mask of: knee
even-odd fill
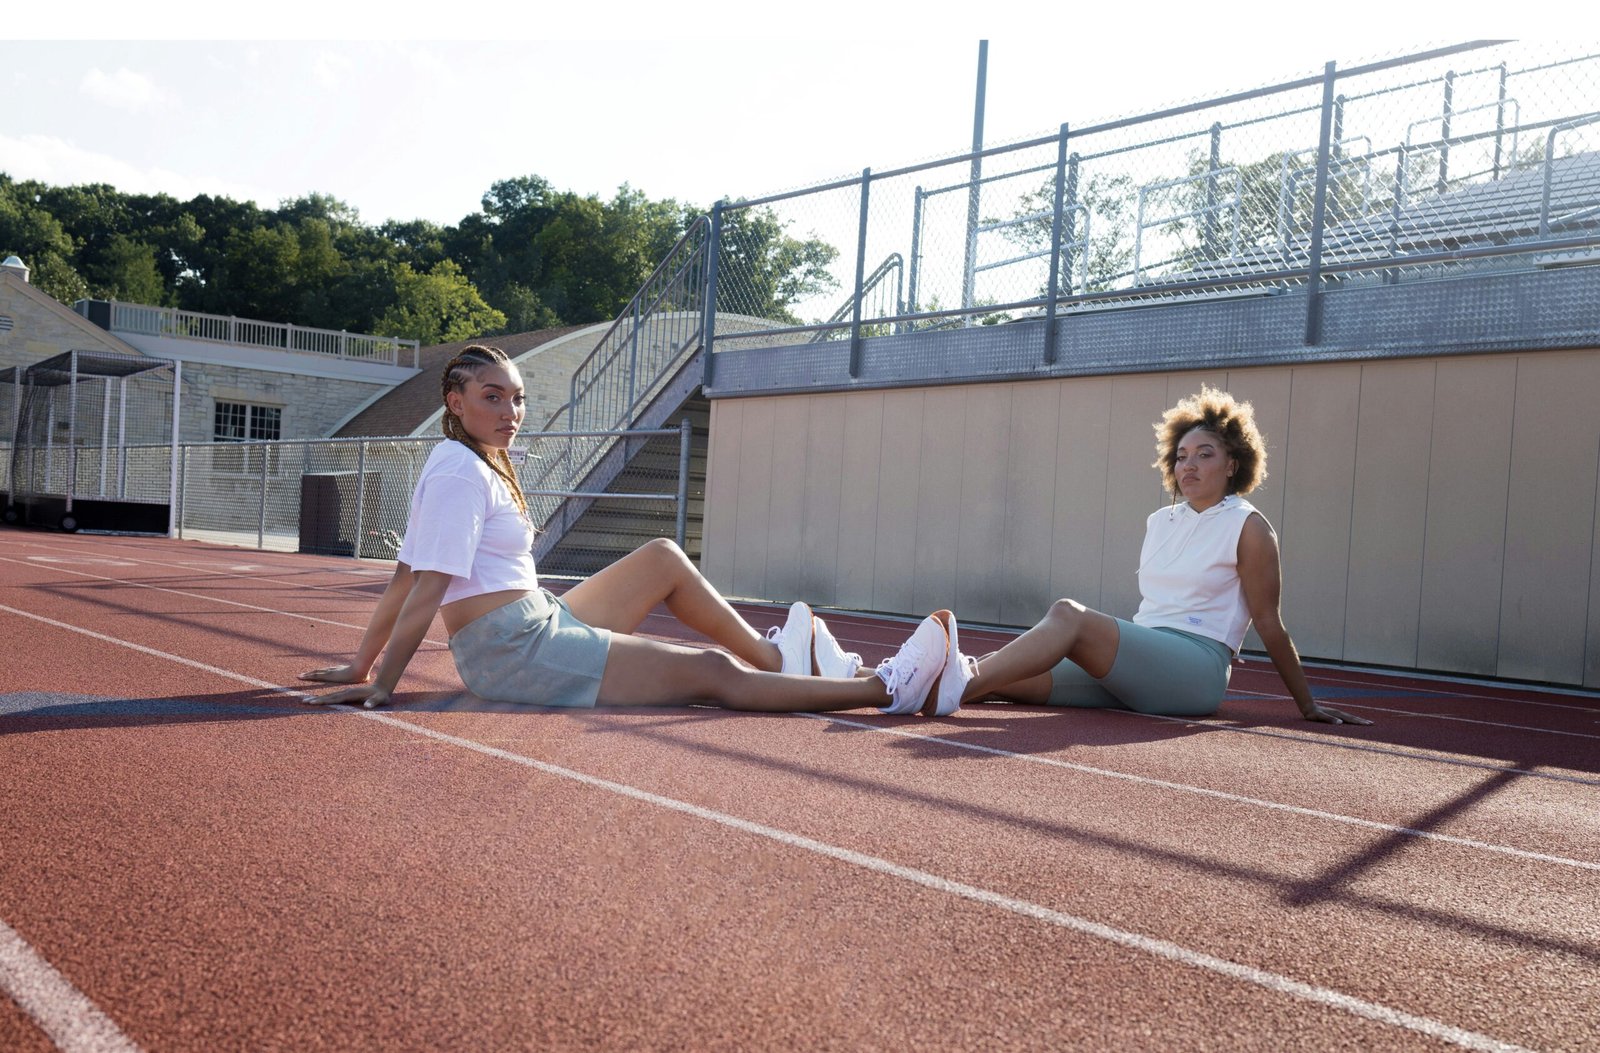
[[[701,695],[724,702],[737,685],[739,678],[748,670],[729,653],[719,650],[707,650],[701,652],[693,658],[694,679]]]
[[[641,545],[639,549],[653,559],[664,563],[687,564],[688,558],[681,548],[672,540],[667,538],[655,538]]]
[[[1066,598],[1062,598],[1055,601],[1046,613],[1045,620],[1060,626],[1070,626],[1076,624],[1087,610],[1085,606],[1077,601]]]

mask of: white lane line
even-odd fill
[[[304,699],[316,697],[306,692],[299,691],[222,668],[50,618],[41,615],[0,604],[0,611],[23,617],[105,642],[120,646],[151,656],[168,660],[222,677],[273,691],[297,699]]]
[[[1419,671],[1398,671],[1352,668],[1349,672],[1320,666],[1311,659],[1306,670],[1309,678],[1331,685],[1371,689],[1381,686],[1372,679],[1363,679],[1356,674],[1365,672],[1368,677],[1391,677],[1428,684],[1441,684],[1480,689],[1476,691],[1458,690],[1421,692],[1414,688],[1399,688],[1406,693],[1446,694],[1450,697],[1569,709],[1585,712],[1596,712],[1595,707],[1541,701],[1524,697],[1488,694],[1481,689],[1494,686],[1480,679]],[[1600,693],[1576,687],[1557,687],[1529,684],[1515,684],[1502,689],[1541,695],[1600,701]],[[1268,659],[1253,656],[1245,656],[1238,659],[1241,667],[1272,676],[1276,675]]]
[[[108,576],[73,570],[63,567],[50,567],[51,570],[129,587],[146,589],[199,600],[326,625],[364,631],[365,625],[346,623],[218,597],[201,593],[195,593]],[[421,642],[435,645],[440,648],[448,648],[448,642],[426,638]],[[33,566],[29,561],[0,556],[0,561]]]
[[[140,1048],[125,1035],[116,1024],[8,925],[0,919],[0,987],[64,1053],[139,1053]]]
[[[1600,872],[1600,862],[1541,853],[1458,836],[1412,828],[1217,790],[1041,756],[1018,753],[998,748],[895,728],[890,728],[826,714],[801,713],[794,715],[873,732],[939,744],[955,749],[966,750],[1184,793],[1394,834],[1442,842],[1462,847],[1535,861]]]
[[[1492,763],[1417,749],[1392,746],[1378,746],[1334,737],[1306,735],[1276,729],[1238,726],[1207,719],[1140,713],[1128,710],[1104,709],[1096,712],[1179,724],[1202,733],[1233,733],[1278,738],[1307,745],[1374,753],[1428,763],[1449,765],[1590,786],[1600,786],[1600,780],[1576,775]]]
[[[1401,1027],[1473,1050],[1530,1053],[1524,1047],[1356,997],[1190,949],[1171,942],[1120,929],[876,857],[783,830],[441,732],[378,712],[351,710],[359,715],[446,743],[649,804],[691,816],[888,876],[1180,963],[1393,1026]]]
[[[392,569],[337,568],[315,567],[320,572],[348,574],[362,579],[334,585],[316,585],[303,582],[264,577],[238,572],[247,568],[255,568],[274,572],[293,569],[262,564],[232,564],[221,561],[167,561],[128,555],[132,563],[176,569],[194,573],[203,573],[210,578],[221,580],[234,580],[286,585],[303,589],[347,595],[354,589],[383,581],[392,575]],[[35,542],[20,542],[36,548],[45,547]],[[218,567],[235,573],[217,573]],[[47,551],[62,551],[60,548]],[[29,557],[36,560],[43,557]]]
[[[418,735],[656,806],[675,811],[875,872],[1173,961],[1392,1026],[1401,1027],[1469,1049],[1497,1053],[1533,1053],[1520,1046],[1414,1014],[1183,947],[1175,943],[1116,928],[1029,902],[762,824],[448,734],[386,714],[339,705],[332,708]],[[88,630],[0,605],[0,609],[191,666],[213,671],[248,684],[300,695],[282,687]]]

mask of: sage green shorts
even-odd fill
[[[450,638],[449,645],[460,677],[468,689],[484,700],[548,706],[594,707],[609,651],[610,630],[591,627],[577,618],[563,600],[542,588],[528,596],[475,619]]]
[[[1232,650],[1223,642],[1173,628],[1150,628],[1117,618],[1120,637],[1116,658],[1107,676],[1097,679],[1069,660],[1064,660],[1051,670],[1052,687],[1048,702],[1051,706],[1126,709],[1149,714],[1184,716],[1207,716],[1215,713],[1224,698],[1231,674]]]

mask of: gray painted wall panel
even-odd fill
[[[763,539],[766,550],[764,595],[786,603],[803,598],[801,556],[808,462],[811,400],[779,399],[772,401],[768,424],[772,431],[770,470],[768,482],[769,513]]]
[[[1359,365],[1295,370],[1291,392],[1287,440],[1283,459],[1284,513],[1279,527],[1286,600],[1292,590],[1295,601],[1294,638],[1304,652],[1343,659],[1351,510],[1361,372]]]
[[[1248,369],[1230,371],[1226,388],[1238,398],[1251,403],[1258,428],[1264,437],[1267,450],[1266,478],[1246,497],[1277,531],[1283,520],[1288,422],[1293,371],[1286,369]],[[1257,651],[1264,649],[1253,627],[1247,634],[1244,646]],[[1292,637],[1296,628],[1289,621],[1285,607],[1285,624]]]
[[[839,396],[843,414],[842,468],[843,478],[840,506],[839,549],[835,603],[853,609],[875,609],[873,584],[879,536],[881,450],[884,416],[884,396],[879,393]]]
[[[1067,456],[1060,449],[1061,392],[1052,384],[1018,384],[1008,386],[1011,396],[1011,439],[1007,461],[996,469],[1005,472],[1005,529],[999,575],[1000,623],[1028,624],[1036,620],[1054,599],[1050,574],[1055,527],[1058,459]]]
[[[1100,605],[1103,610],[1118,617],[1131,618],[1140,604],[1137,573],[1146,517],[1163,505],[1156,471],[1150,467],[1155,455],[1153,424],[1169,406],[1165,376],[1157,374],[1115,378],[1111,387],[1103,550]]]
[[[921,455],[916,512],[915,558],[916,574],[913,584],[911,614],[926,614],[938,608],[955,608],[959,550],[966,414],[970,391],[959,388],[937,388],[926,391],[921,424]]]
[[[1362,368],[1359,417],[1356,425],[1356,459],[1345,633],[1345,651],[1364,655],[1364,661],[1400,666],[1414,666],[1416,661],[1436,364],[1426,361],[1371,364]]]
[[[1597,458],[1600,454],[1600,415],[1594,406],[1600,387],[1600,356],[1553,355],[1520,357],[1513,434],[1498,675],[1582,682],[1588,609],[1589,576],[1582,571],[1590,565],[1595,524]]]
[[[1510,485],[1512,420],[1518,368],[1517,357],[1498,355],[1437,362],[1424,562],[1419,613],[1418,666],[1492,676],[1496,670],[1508,490]]]
[[[845,451],[844,430],[845,401],[842,395],[825,395],[811,400],[807,434],[795,436],[795,441],[803,442],[807,451],[804,493],[801,508],[801,536],[799,590],[795,598],[819,605],[836,604],[843,487],[854,483],[844,478]]]
[[[766,561],[767,551],[767,533],[770,527],[773,430],[770,423],[771,399],[746,408],[745,425],[738,448],[738,457],[733,565],[730,586],[734,596],[767,597]]]
[[[951,609],[965,611],[969,620],[993,623],[999,621],[1005,587],[1000,574],[1003,563],[1011,435],[1013,385],[990,385],[966,390],[965,434],[961,454],[960,491],[955,507],[960,525],[955,555],[956,588]]]
[[[882,459],[878,487],[880,502],[878,509],[876,563],[874,569],[872,609],[910,613],[916,610],[913,594],[917,569],[918,506],[923,455],[922,425],[925,390],[897,390],[883,395]]]
[[[730,588],[733,578],[733,556],[736,540],[736,532],[740,452],[743,440],[743,415],[753,403],[719,401],[710,403],[710,410],[704,507],[702,525],[701,570],[708,580],[722,583],[724,588]],[[717,545],[704,544],[707,538],[719,539]]]
[[[1050,572],[1051,600],[1069,597],[1097,609],[1104,609],[1102,583],[1105,571],[1106,487],[1109,471],[1112,378],[1095,378],[1060,386],[1060,454],[1056,477],[1055,522]],[[1025,621],[1035,621],[1044,613],[1042,608]]]

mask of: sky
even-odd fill
[[[444,5],[335,6],[308,2],[208,4],[169,0],[160,7],[83,0],[68,27],[47,12],[8,14],[9,39],[0,42],[0,172],[59,185],[104,181],[126,192],[164,192],[183,201],[201,193],[253,200],[266,208],[317,191],[353,205],[366,223],[422,218],[447,225],[476,210],[493,181],[538,174],[557,188],[609,198],[620,186],[705,207],[721,197],[751,197],[967,151],[972,140],[979,39],[988,39],[984,142],[993,145],[1053,133],[1064,120],[1081,124],[1319,73],[1329,59],[1346,65],[1518,27],[1474,25],[1464,16],[1446,41],[1436,23],[1389,14],[1316,29],[1276,30],[1295,21],[1289,4],[1232,4],[1203,17],[1204,25],[1161,16],[1162,5],[1107,9],[1094,20],[1068,19],[1063,5],[983,4],[988,23],[937,16],[938,4],[875,8],[833,0],[770,8],[752,4],[569,4],[567,14],[472,0]]]

